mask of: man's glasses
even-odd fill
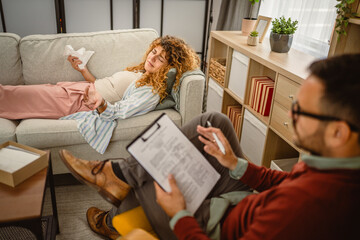
[[[349,126],[352,131],[359,132],[359,129],[354,125],[344,120],[337,117],[321,115],[313,114],[308,112],[302,111],[299,105],[297,100],[293,102],[291,107],[291,111],[293,123],[294,128],[299,116],[302,115],[320,120],[321,121],[345,121]]]

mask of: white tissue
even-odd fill
[[[74,56],[78,58],[82,61],[82,63],[78,65],[80,69],[84,69],[85,66],[91,57],[94,53],[94,51],[86,51],[85,48],[81,48],[76,51],[75,51],[71,45],[66,45],[65,47],[64,54],[65,56],[69,56],[70,55]]]

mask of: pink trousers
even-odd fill
[[[86,106],[83,101],[83,94],[86,87],[93,84],[84,81],[82,82],[60,82],[55,85],[50,84],[32,85],[4,86],[0,84],[0,118],[13,119],[13,120],[18,119],[37,118],[56,119],[80,111],[87,111],[92,110]]]

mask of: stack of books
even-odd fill
[[[250,107],[254,109],[256,111],[264,116],[269,116],[274,88],[274,81],[268,77],[264,76],[260,76],[262,77],[252,77],[251,82],[250,96],[249,103]]]
[[[227,109],[227,115],[231,121],[233,125],[235,131],[238,137],[240,136],[241,124],[241,113],[242,109],[241,106],[228,106]]]

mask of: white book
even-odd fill
[[[40,154],[38,154],[13,146],[10,145],[8,146],[0,149],[0,169],[9,173],[13,173],[24,167],[39,158]]]

